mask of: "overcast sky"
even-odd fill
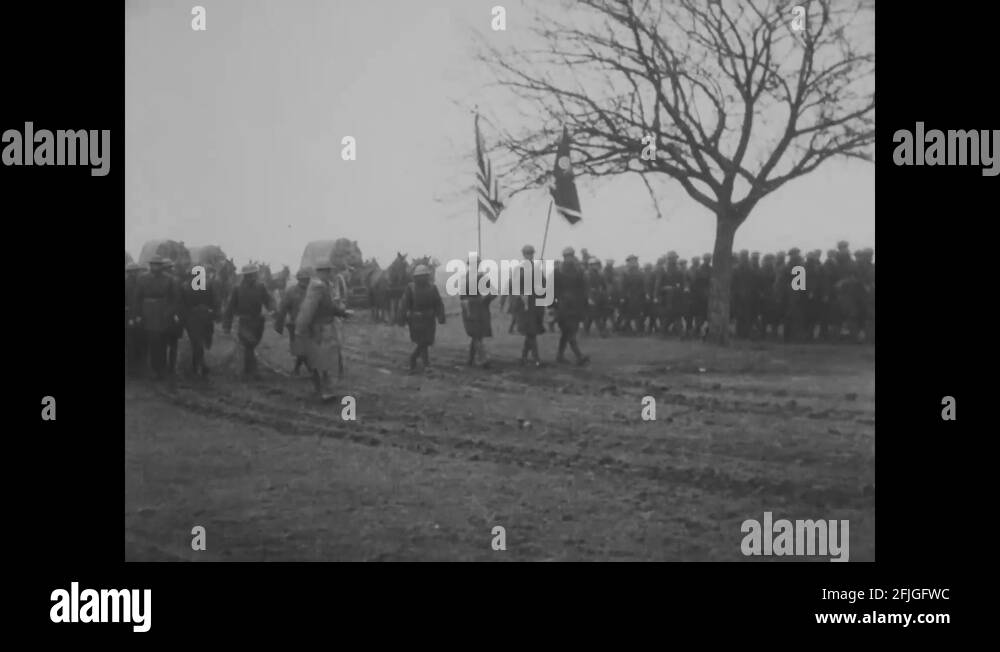
[[[519,2],[508,2],[508,33],[489,31],[491,0],[352,0],[235,0],[200,2],[207,9],[207,32],[191,30],[192,2],[126,2],[126,148],[125,248],[135,257],[148,239],[169,238],[194,246],[218,243],[240,266],[250,258],[296,267],[308,241],[346,237],[357,240],[365,257],[376,256],[384,267],[397,250],[416,256],[428,254],[443,260],[464,256],[477,247],[473,186],[473,119],[467,108],[491,79],[471,58],[474,25],[490,38],[509,39],[525,9]],[[553,214],[546,252],[550,258],[568,244],[620,262],[632,252],[645,263],[673,248],[684,257],[713,250],[714,219],[671,181],[657,187],[665,218],[659,221],[643,184],[635,177],[609,182],[577,179],[584,220],[573,227]],[[735,248],[757,250],[832,248],[840,238],[855,248],[874,245],[874,168],[867,163],[833,161],[765,198],[737,234]],[[483,223],[484,256],[515,258],[524,242],[540,248],[549,198],[545,189],[519,194],[495,224]],[[357,138],[357,161],[341,161],[342,137]],[[455,185],[469,188],[468,195],[454,196]]]

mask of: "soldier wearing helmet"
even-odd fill
[[[315,277],[309,281],[294,321],[295,341],[295,355],[305,355],[305,363],[310,370],[314,391],[321,401],[330,400],[336,396],[329,390],[331,373],[336,369],[341,376],[343,369],[343,362],[337,317],[352,317],[352,312],[344,307],[344,297],[339,292],[332,264],[327,258],[314,263]],[[299,270],[304,275],[309,270]]]
[[[129,262],[125,267],[125,336],[127,371],[129,376],[140,376],[146,352],[145,345],[145,333],[135,309],[135,296],[139,278],[143,268],[135,262]]]
[[[579,365],[586,364],[590,359],[581,353],[576,336],[581,321],[585,318],[588,304],[588,294],[584,272],[575,257],[573,247],[568,247],[563,250],[563,264],[555,270],[554,283],[554,307],[557,317],[557,322],[561,333],[556,360],[562,363],[567,362],[564,354],[567,346],[571,349]]]
[[[137,281],[132,312],[144,329],[152,369],[156,379],[163,379],[168,373],[168,346],[178,319],[179,299],[179,288],[175,279],[165,272],[169,262],[161,256],[156,255],[149,261],[150,273],[139,277]]]
[[[429,367],[429,348],[435,341],[436,323],[445,324],[444,306],[437,287],[432,281],[430,270],[426,265],[418,265],[413,271],[413,281],[405,287],[401,303],[401,321],[408,325],[411,340],[416,346],[410,357],[410,370],[415,371],[418,358],[422,360],[425,368]]]
[[[274,329],[279,335],[283,334],[284,326],[288,322],[289,350],[295,360],[293,370],[293,375],[298,375],[300,368],[304,365],[309,369],[308,361],[302,346],[296,344],[296,320],[302,303],[304,299],[312,277],[312,269],[305,267],[296,272],[296,285],[286,290],[280,302],[275,316]]]

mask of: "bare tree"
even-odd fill
[[[809,173],[836,155],[871,160],[874,141],[874,12],[871,2],[852,0],[803,0],[796,4],[758,0],[580,0],[537,15],[532,34],[541,47],[483,51],[480,59],[494,70],[500,87],[514,93],[517,109],[534,116],[533,126],[516,133],[502,129],[498,149],[506,153],[505,182],[517,192],[545,184],[558,136],[565,124],[572,134],[574,166],[582,176],[601,177],[634,174],[641,176],[655,203],[655,193],[649,181],[657,177],[675,179],[689,196],[715,214],[716,230],[709,306],[711,339],[727,343],[734,234],[761,199],[791,180]]]

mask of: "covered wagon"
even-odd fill
[[[175,270],[186,270],[190,268],[191,262],[191,258],[190,253],[183,243],[167,239],[150,240],[144,244],[140,253],[138,261],[139,264],[148,267],[150,260],[157,255],[162,256],[172,261]]]

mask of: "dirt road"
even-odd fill
[[[874,349],[855,346],[740,344],[724,350],[699,343],[656,338],[580,337],[593,362],[587,368],[550,364],[540,369],[519,367],[520,337],[506,334],[506,316],[494,318],[495,337],[487,342],[499,365],[491,371],[466,368],[467,342],[458,315],[451,314],[431,352],[432,370],[411,376],[404,371],[410,346],[405,330],[358,319],[347,328],[345,393],[357,400],[357,421],[341,421],[341,405],[312,402],[307,379],[291,377],[287,341],[269,329],[259,353],[270,369],[255,383],[238,379],[233,341],[219,336],[207,360],[215,372],[207,382],[182,375],[173,386],[140,380],[125,383],[125,555],[127,560],[742,560],[740,523],[769,511],[777,518],[850,520],[850,560],[874,560]],[[198,524],[207,530],[207,550],[191,550],[191,529]],[[656,398],[656,421],[641,420],[642,396]],[[542,359],[553,360],[558,335],[540,337]],[[493,551],[493,526],[505,528],[507,550]]]

